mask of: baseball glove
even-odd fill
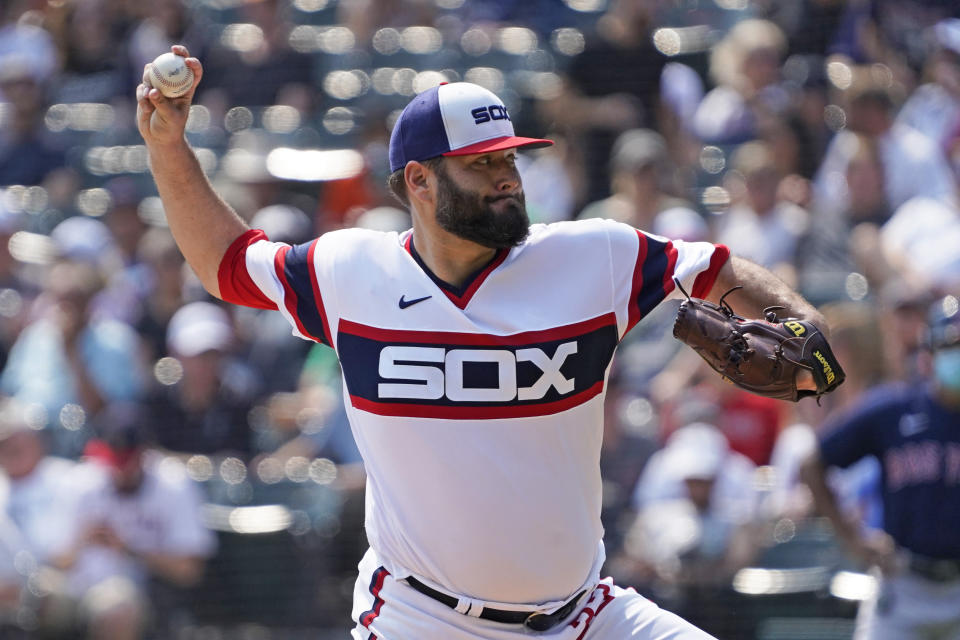
[[[673,336],[693,348],[711,367],[735,385],[758,395],[795,402],[805,397],[815,396],[819,402],[820,396],[833,390],[843,382],[845,375],[821,331],[811,323],[794,318],[780,319],[775,312],[783,307],[770,307],[764,310],[765,320],[746,319],[736,314],[725,299],[736,287],[725,293],[717,304],[690,296],[680,287],[687,299],[681,303],[673,330]],[[810,370],[817,386],[816,391],[797,389],[797,376],[801,369]]]

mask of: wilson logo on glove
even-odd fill
[[[777,399],[796,401],[804,397],[815,396],[818,400],[821,395],[832,391],[844,381],[845,375],[821,331],[813,323],[793,318],[780,320],[775,311],[783,307],[769,307],[764,310],[764,320],[750,320],[736,314],[725,298],[733,291],[743,287],[735,287],[724,294],[718,304],[689,296],[677,280],[678,289],[688,298],[680,304],[672,335],[696,351],[712,368],[738,387],[756,394]],[[816,384],[816,390],[797,389],[797,377],[801,370],[809,370]]]

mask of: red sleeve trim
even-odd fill
[[[674,290],[675,286],[674,280],[676,263],[677,262],[679,253],[672,241],[668,241],[664,249],[667,259],[667,266],[664,273],[663,283],[664,299]]]
[[[245,256],[247,248],[251,245],[262,240],[269,240],[263,230],[255,229],[250,229],[236,238],[227,250],[222,259],[218,269],[218,283],[221,299],[231,303],[255,308],[277,310],[276,304],[271,300],[257,287],[247,270]]]
[[[695,280],[691,295],[693,297],[704,299],[711,291],[720,270],[726,263],[730,256],[730,249],[725,245],[721,244],[717,244],[710,260],[708,268],[700,273]]]

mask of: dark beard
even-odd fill
[[[482,197],[475,193],[459,188],[448,175],[441,162],[436,170],[438,181],[438,193],[436,215],[437,222],[441,228],[459,237],[492,249],[506,249],[520,244],[528,236],[530,223],[525,207],[525,199],[522,191],[516,196]],[[501,212],[496,212],[491,205],[498,200],[508,200]]]

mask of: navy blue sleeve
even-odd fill
[[[852,408],[829,418],[823,426],[819,440],[821,458],[825,465],[845,468],[868,456],[879,456],[882,448],[881,436],[888,421],[899,418],[899,413],[891,410],[894,404],[890,390],[881,388],[870,391]]]

